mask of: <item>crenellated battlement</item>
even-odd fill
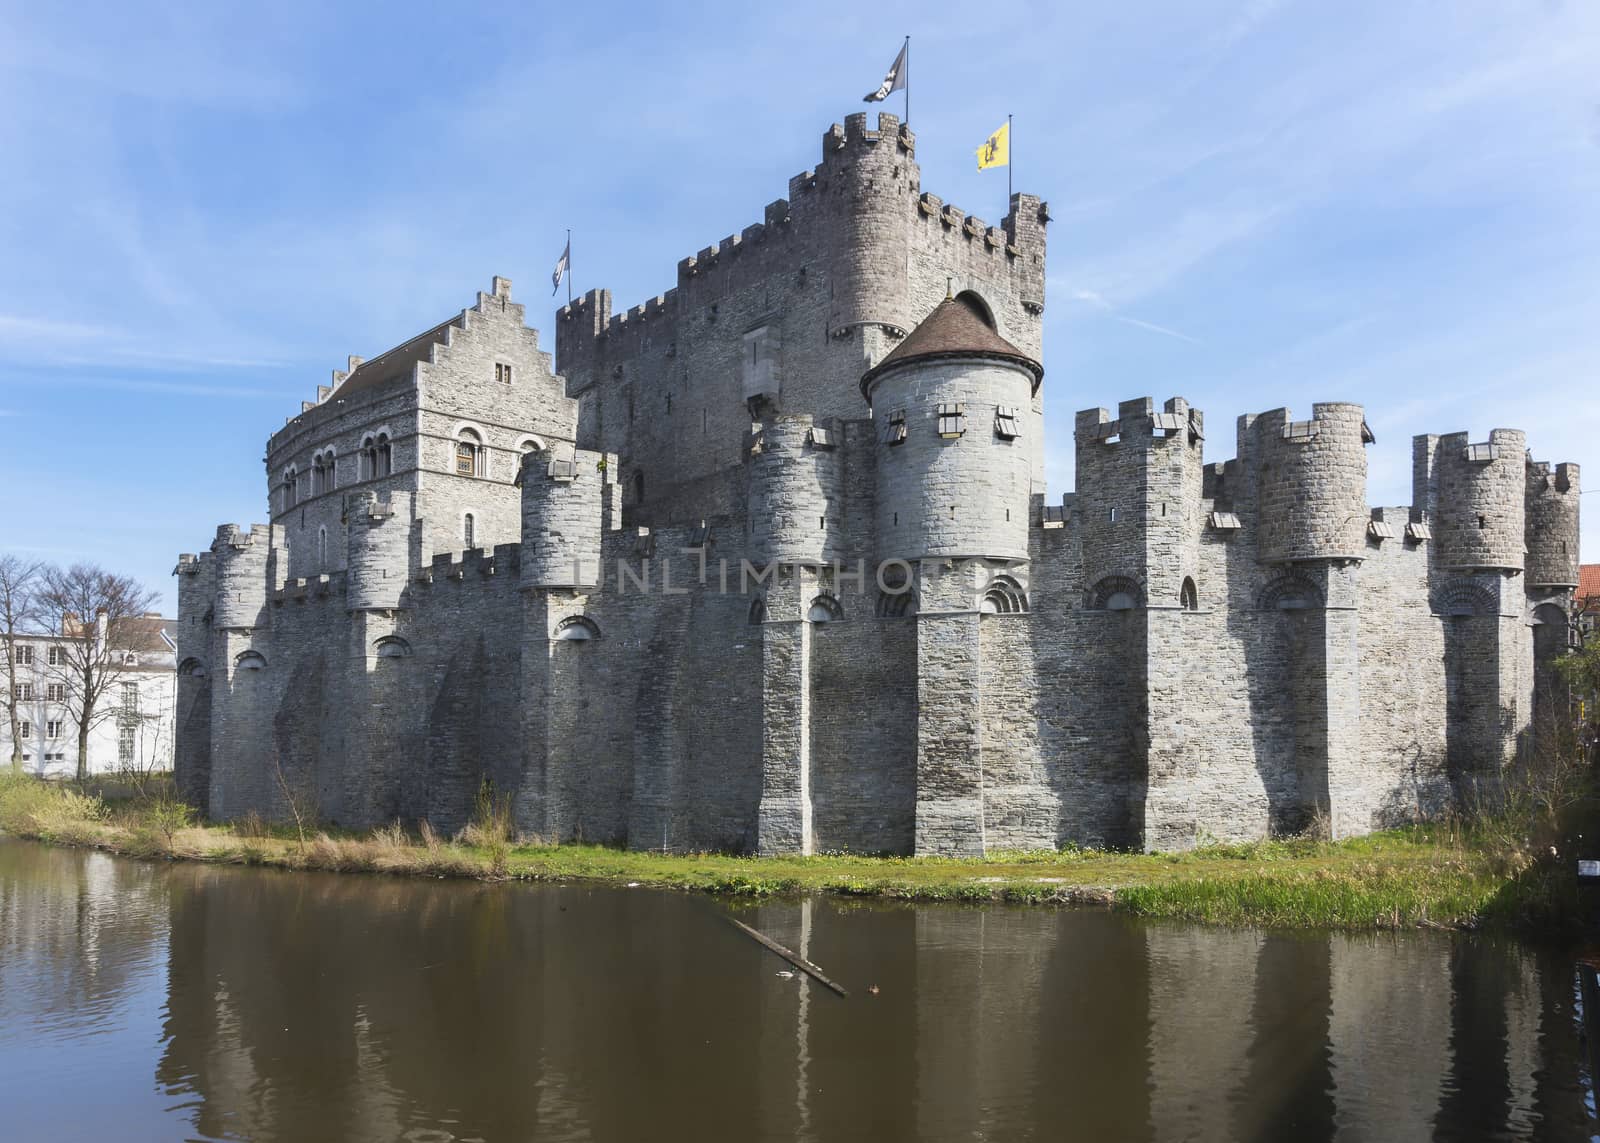
[[[848,337],[864,324],[875,324],[902,337],[911,319],[904,302],[885,292],[883,279],[871,267],[881,261],[900,266],[908,260],[904,246],[915,229],[930,243],[953,243],[951,257],[996,259],[991,275],[1023,260],[1042,276],[1043,234],[1049,210],[1036,196],[1013,195],[1010,212],[998,227],[921,191],[913,133],[892,113],[855,113],[823,132],[820,164],[790,178],[787,197],[768,204],[762,220],[678,260],[675,287],[655,300],[614,314],[609,291],[592,290],[557,311],[557,357],[578,393],[599,378],[587,375],[602,361],[618,363],[663,346],[652,343],[653,318],[674,324],[693,315],[715,320],[717,303],[758,282],[792,271],[802,285],[813,266],[826,272],[835,303],[828,324],[837,336]],[[1043,310],[1042,282],[1025,290],[1031,315]]]

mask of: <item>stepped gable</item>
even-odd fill
[[[1042,365],[1000,336],[978,305],[963,295],[945,300],[876,366],[865,374],[860,382],[863,395],[867,394],[872,383],[887,370],[908,362],[934,359],[979,357],[997,359],[1019,365],[1032,374],[1035,393],[1042,380]]]

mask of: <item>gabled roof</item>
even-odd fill
[[[330,396],[344,396],[374,388],[400,376],[408,376],[417,362],[427,360],[433,345],[444,343],[446,329],[460,320],[454,317],[374,358],[363,362],[338,385]]]
[[[943,300],[893,351],[862,377],[861,392],[867,396],[872,383],[885,372],[911,362],[947,358],[988,358],[1014,363],[1032,374],[1035,393],[1042,380],[1042,366],[998,334],[990,319],[967,294]]]

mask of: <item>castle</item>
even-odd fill
[[[1342,402],[1240,417],[1233,460],[1206,462],[1204,416],[1183,399],[1129,401],[1076,415],[1076,491],[1051,504],[1044,490],[1041,343],[1048,209],[1022,193],[995,227],[921,190],[914,133],[887,114],[852,116],[823,135],[821,156],[755,224],[679,262],[676,288],[622,313],[597,289],[555,314],[556,372],[501,277],[467,310],[372,360],[354,358],[267,442],[271,524],[220,528],[209,552],[179,557],[178,778],[187,797],[216,817],[282,815],[297,790],[343,826],[425,819],[445,831],[464,823],[485,778],[510,799],[521,833],[655,849],[968,855],[1075,843],[1178,849],[1205,837],[1249,839],[1323,822],[1338,836],[1356,835],[1445,805],[1532,749],[1540,665],[1563,650],[1578,565],[1578,466],[1534,463],[1518,430],[1415,438],[1413,504],[1368,508],[1364,410]]]

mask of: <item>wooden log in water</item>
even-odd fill
[[[842,997],[848,997],[848,992],[842,986],[828,978],[819,967],[785,947],[759,931],[730,916],[726,918],[734,925],[768,949],[793,964]]]

